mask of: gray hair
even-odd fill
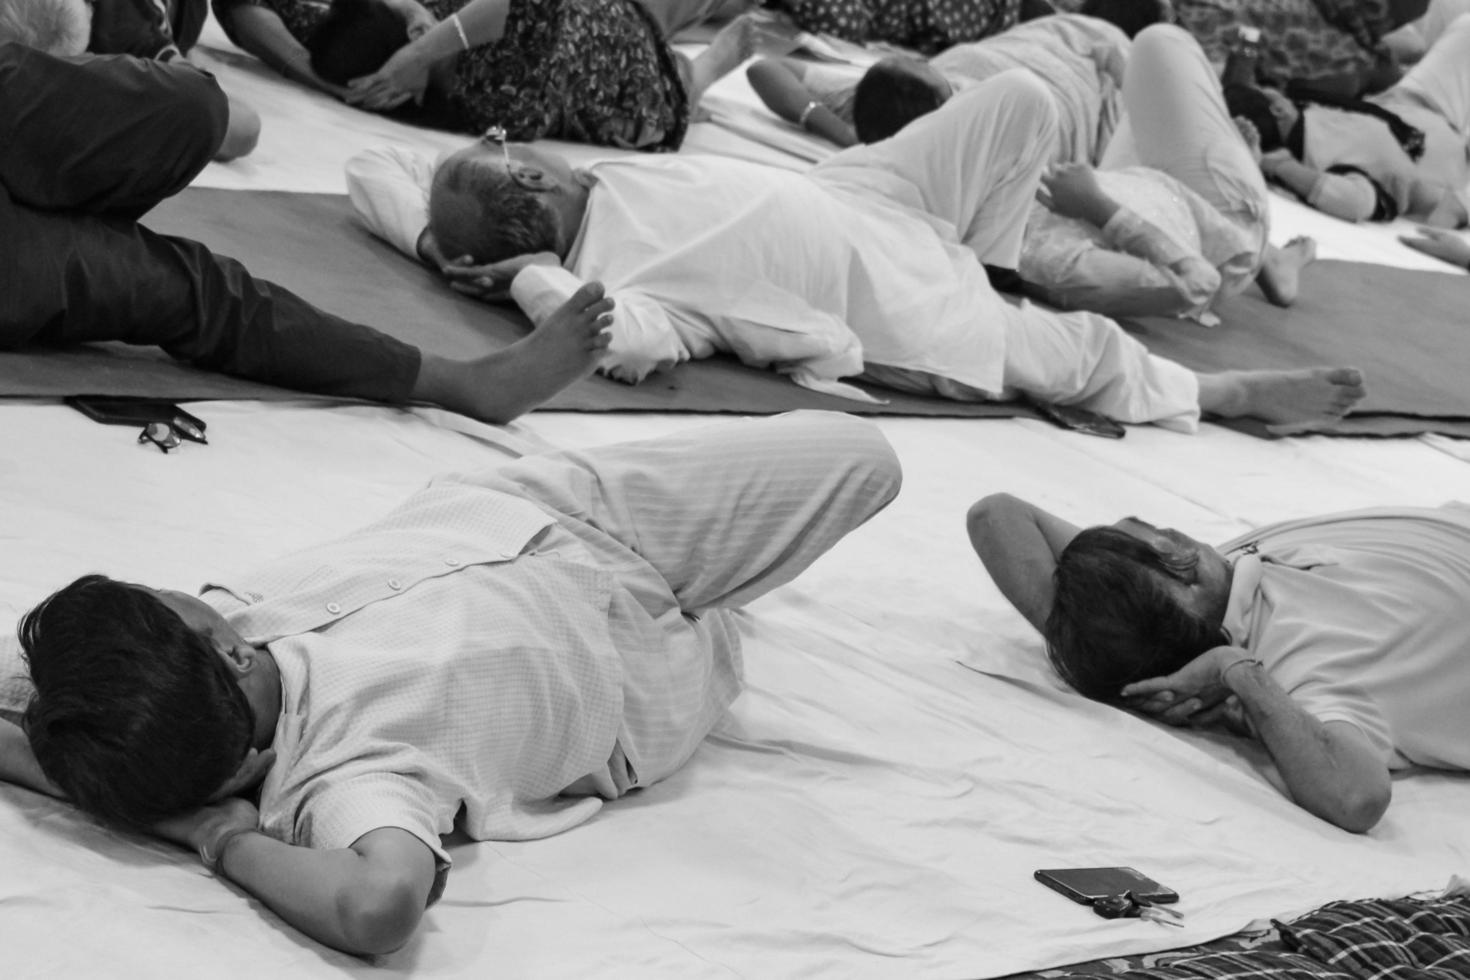
[[[503,173],[477,165],[475,160],[452,158],[441,165],[432,182],[429,203],[429,226],[444,255],[451,258],[469,254],[477,263],[491,263],[533,252],[556,251],[559,243],[559,231],[556,219],[539,195],[523,188]]]

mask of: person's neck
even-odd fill
[[[277,662],[267,647],[257,647],[258,667],[253,677],[252,690],[248,693],[255,716],[255,727],[251,743],[254,748],[263,751],[271,746],[282,709],[283,691],[280,671]]]

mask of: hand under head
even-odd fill
[[[556,152],[530,144],[512,143],[486,137],[447,157],[436,172],[430,192],[429,226],[444,255],[453,259],[467,256],[476,264],[496,263],[523,254],[551,252],[564,259],[580,229],[588,198],[588,180]]]
[[[1220,553],[1176,531],[1158,529],[1135,518],[1127,518],[1115,525],[1089,528],[1076,535],[1058,558],[1052,609],[1045,631],[1050,659],[1062,678],[1086,697],[1115,702],[1124,686],[1138,679],[1169,674],[1202,652],[1223,642],[1222,624],[1230,588],[1231,568]]]
[[[279,681],[268,655],[249,646],[211,607],[185,594],[162,593],[92,574],[72,582],[25,615],[18,630],[36,692],[25,714],[25,725],[34,754],[44,773],[73,802],[107,822],[144,830],[165,817],[203,805],[237,776],[261,730],[274,731],[269,696],[279,710]]]

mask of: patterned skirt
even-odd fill
[[[977,41],[1013,26],[1019,19],[1020,0],[784,0],[783,5],[803,30],[831,35],[857,43],[880,41],[911,48],[925,54],[934,54],[958,43]]]
[[[1261,28],[1262,42],[1258,69],[1261,76],[1280,85],[1291,79],[1312,79],[1326,76],[1362,74],[1374,65],[1373,46],[1394,26],[1385,0],[1222,0],[1175,0],[1179,23],[1198,39],[1211,61],[1223,64],[1238,24]]]
[[[649,151],[676,150],[682,142],[689,124],[689,100],[673,53],[664,42],[652,18],[636,0],[511,0],[504,36],[496,42],[460,54],[449,96],[463,129],[477,134],[494,125],[504,127],[510,139],[521,141],[547,138]],[[441,20],[465,5],[469,0],[439,0],[426,5]]]

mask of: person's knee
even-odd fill
[[[876,497],[884,504],[896,496],[902,484],[902,468],[896,452],[879,427],[871,421],[851,415],[837,412],[798,411],[787,417],[814,427],[813,444],[827,446],[861,477]]]
[[[260,116],[247,105],[231,97],[228,101],[228,121],[225,136],[215,154],[215,160],[228,161],[245,156],[253,152],[258,143],[261,126]]]
[[[1198,43],[1186,30],[1176,25],[1164,23],[1156,23],[1145,28],[1137,34],[1133,40],[1129,55],[1130,65],[1140,58],[1147,59],[1156,57],[1165,52],[1176,51],[1182,48],[1198,48]]]
[[[166,101],[167,117],[175,134],[179,137],[192,140],[206,159],[220,151],[230,129],[232,114],[231,102],[213,76],[184,62],[174,62],[155,66],[167,74],[171,83],[157,98]]]

